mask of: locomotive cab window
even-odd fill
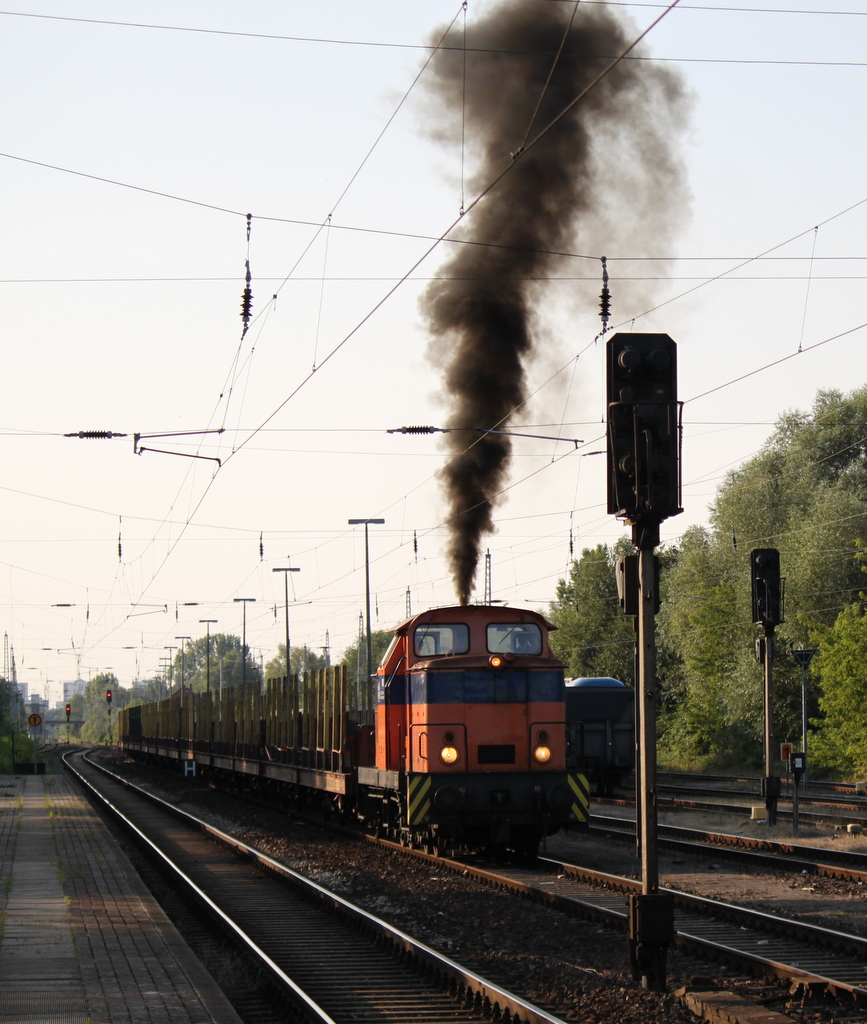
[[[488,651],[495,654],[515,654],[539,656],[542,651],[542,639],[540,627],[533,623],[495,623],[487,625],[487,641]]]
[[[416,628],[414,635],[414,649],[417,657],[428,657],[452,654],[466,654],[469,650],[469,631],[466,624],[459,624],[428,623]]]

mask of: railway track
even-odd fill
[[[867,998],[867,939],[672,890],[662,890],[674,894],[676,943],[699,954],[738,964],[785,979],[795,989],[811,993],[824,990],[836,995],[844,992],[860,1000]],[[641,892],[641,882],[592,870],[577,865],[541,858],[538,867],[476,865],[466,862],[455,862],[458,868],[492,884],[509,887],[534,898],[598,920],[617,921],[626,929],[628,892]]]
[[[863,999],[867,994],[867,939],[787,920],[774,914],[758,913],[683,893],[676,893],[677,942],[687,954],[748,967],[750,973],[777,976],[793,990],[812,995],[823,992]],[[450,861],[383,842],[397,852],[416,856],[436,866],[438,875],[448,870],[503,888],[510,888],[543,902],[590,919],[603,921],[625,931],[627,892],[641,887],[634,880],[600,873],[560,861],[542,861],[537,867]]]
[[[760,795],[761,781],[759,777],[698,774],[658,771],[657,779],[661,786],[690,784],[704,786],[715,785],[719,787],[746,786],[750,794]],[[844,783],[810,780],[808,784],[808,793],[801,793],[802,799],[811,798],[818,799],[837,796],[867,802],[867,794],[863,794],[854,783]],[[785,778],[783,782],[788,791],[788,796],[791,796],[791,778]]]
[[[763,798],[752,794],[692,789],[688,791],[700,796],[712,796],[712,799],[687,799],[685,790],[681,790],[680,795],[659,798],[656,803],[659,810],[674,810],[681,809],[722,813],[749,817],[751,806],[763,803]],[[830,825],[841,829],[851,825],[858,825],[867,833],[867,804],[856,804],[840,803],[829,806],[827,800],[816,800],[813,806],[824,805],[826,810],[804,810],[802,797],[798,813],[799,822],[803,824]],[[635,807],[634,797],[619,796],[615,797],[596,797],[593,802],[598,806],[617,807]],[[794,813],[786,806],[784,797],[777,806],[777,821],[791,821]],[[738,796],[750,803],[727,803],[720,798]],[[673,792],[672,787],[660,787],[660,792]]]
[[[447,1021],[457,1024],[499,1019],[505,1014],[528,1024],[557,1024],[558,1019],[455,963],[247,845],[133,787],[81,755],[74,755],[66,763],[110,815],[122,821],[198,902],[207,915],[234,936],[293,1007],[298,1020],[361,1024],[365,1021],[428,1024]]]
[[[658,847],[686,853],[712,853],[715,859],[728,858],[745,862],[757,870],[805,873],[867,884],[867,854],[850,851],[823,849],[780,841],[669,825],[658,825]],[[588,828],[592,834],[623,840],[635,840],[634,820],[594,815]]]
[[[661,772],[657,777],[657,788],[660,793],[669,793],[677,804],[689,804],[684,798],[703,797],[717,801],[723,796],[745,801],[744,805],[734,804],[741,812],[743,807],[765,803],[761,793],[761,780],[755,778],[693,775]],[[854,784],[810,782],[808,793],[798,792],[799,818],[836,823],[840,821],[863,823],[867,822],[867,796],[856,789]],[[783,780],[783,787],[778,805],[778,817],[791,818],[790,807],[794,796],[792,780],[788,778]]]

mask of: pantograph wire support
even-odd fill
[[[242,294],[241,315],[243,321],[242,340],[248,329],[252,315],[252,303],[251,274],[249,256],[252,216],[249,212],[246,216],[247,225],[246,229],[247,251],[247,259],[245,260],[246,274],[245,276],[246,284]]]
[[[600,296],[600,318],[602,322],[602,330],[596,340],[603,337],[607,331],[610,318],[610,294],[608,286],[609,282],[609,277],[607,269],[607,257],[601,257],[602,271],[602,290]]]

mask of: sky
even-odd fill
[[[0,12],[2,96],[0,287],[5,358],[0,380],[0,617],[19,680],[56,702],[62,682],[111,670],[123,685],[153,675],[186,637],[243,632],[256,659],[268,663],[285,634],[284,582],[288,587],[292,643],[338,656],[356,640],[365,603],[365,531],[348,519],[384,518],[368,530],[372,629],[390,629],[412,612],[457,600],[448,565],[443,436],[388,433],[405,425],[444,425],[449,407],[441,366],[445,342],[433,334],[419,303],[457,248],[440,238],[470,232],[482,174],[473,124],[435,88],[438,55],[431,46],[454,21],[453,42],[509,13],[502,0],[395,1],[41,0]],[[593,145],[604,187],[593,218],[533,294],[534,356],[526,367],[529,401],[512,417],[513,455],[482,550],[489,553],[493,599],[545,611],[574,555],[629,533],[606,509],[604,339],[598,310],[603,255],[611,275],[612,331],[667,332],[677,343],[683,422],[683,513],[663,523],[664,543],[702,523],[726,474],[761,450],[781,412],[810,408],[819,389],[851,390],[864,384],[867,205],[867,4],[851,2],[688,3],[580,5],[576,18],[604,6],[630,41],[644,35],[634,75],[664,74],[678,85],[670,110],[659,100],[630,120],[597,118]],[[635,189],[657,165],[636,167],[631,144],[656,128],[664,132],[682,187],[642,205]],[[253,311],[245,334],[240,313],[249,260]],[[526,0],[531,13],[555,4],[571,17],[573,2]],[[78,431],[110,431],[115,438],[78,438]],[[497,210],[496,188],[477,207]]]

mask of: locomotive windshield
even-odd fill
[[[414,635],[414,647],[416,656],[425,657],[452,654],[466,654],[469,650],[469,632],[467,624],[459,624],[428,623],[416,628]]]
[[[487,625],[487,644],[489,652],[503,654],[509,653],[539,656],[542,651],[542,640],[540,627],[533,623],[493,623]]]

